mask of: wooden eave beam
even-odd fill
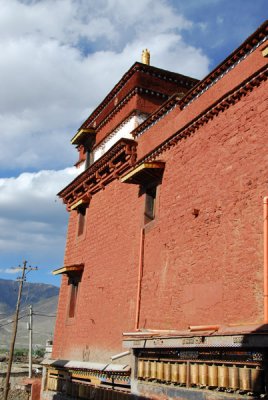
[[[81,143],[86,136],[91,135],[95,135],[95,130],[91,128],[87,129],[84,128],[80,129],[79,129],[75,136],[71,139],[71,144],[77,145],[81,144]]]
[[[165,165],[165,163],[161,161],[157,161],[153,162],[145,162],[138,166],[121,178],[121,182],[123,183],[138,184],[145,184],[151,181],[160,179],[162,176]]]
[[[67,275],[70,272],[76,272],[83,271],[84,267],[84,264],[73,264],[75,265],[65,266],[64,266],[60,268],[53,271],[53,275],[57,275],[66,273]]]
[[[79,200],[73,204],[70,208],[72,210],[77,209],[79,206],[84,205],[89,203],[90,202],[85,200],[85,199],[81,199]]]

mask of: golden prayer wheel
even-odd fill
[[[170,382],[171,380],[171,366],[170,362],[166,362],[168,363],[164,363],[164,381],[166,382]]]
[[[229,369],[229,388],[235,390],[239,389],[239,369],[235,366],[227,368]]]
[[[208,365],[208,386],[211,387],[217,387],[218,385],[218,369],[217,365],[212,364],[214,365]]]
[[[103,396],[103,392],[102,394],[103,390],[101,389],[97,388],[94,390],[96,390],[94,398],[96,400],[102,400]]]
[[[150,377],[150,361],[144,361],[144,379],[149,379]]]
[[[171,382],[174,383],[179,383],[179,364],[175,363],[172,363],[171,366]]]
[[[199,382],[199,365],[196,363],[192,364],[190,364],[190,385],[197,386]]]
[[[138,371],[137,375],[138,379],[143,379],[144,377],[144,361],[142,360],[138,360]]]
[[[109,394],[108,390],[104,389],[102,393],[102,400],[108,400],[109,396]]]
[[[110,389],[109,392],[108,400],[117,400],[117,392],[113,390]]]
[[[83,385],[79,385],[78,389],[78,393],[79,397],[84,398],[86,394],[85,386]]]
[[[251,369],[244,366],[243,368],[239,368],[239,389],[242,391],[252,391],[251,378]]]
[[[72,385],[71,381],[67,381],[66,384],[66,393],[69,395],[73,394],[72,393]]]
[[[157,380],[159,381],[163,381],[164,379],[164,363],[162,362],[157,362]]]
[[[91,396],[91,389],[90,391],[91,387],[87,385],[86,387],[85,385],[85,390],[86,398],[92,397]]]
[[[183,363],[179,364],[179,383],[183,385],[186,385],[187,379],[187,365],[186,363]]]
[[[71,394],[72,396],[76,396],[76,388],[74,383],[71,383]]]
[[[208,384],[208,365],[204,363],[199,365],[199,382],[198,382],[200,386],[207,386]]]
[[[155,361],[151,361],[150,364],[150,379],[155,380],[153,379],[157,379],[157,363]]]
[[[90,386],[86,385],[85,388],[85,397],[86,399],[90,397]]]
[[[264,390],[263,379],[263,370],[259,367],[257,366],[256,368],[252,368],[251,371],[252,390],[255,393],[260,393]]]
[[[122,396],[122,392],[125,396],[125,393],[120,391],[118,391],[117,394],[117,400],[125,399],[123,400],[125,400],[126,396],[124,397]]]
[[[227,366],[223,365],[222,366],[218,366],[218,387],[224,389],[229,387],[229,370]]]
[[[72,383],[72,395],[74,396],[78,396],[78,392],[79,388],[77,383]]]

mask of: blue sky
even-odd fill
[[[178,1],[158,0],[136,0],[131,4],[125,0],[0,0],[0,69],[1,85],[0,108],[1,147],[0,162],[0,278],[15,279],[17,275],[12,268],[20,264],[25,258],[33,266],[38,266],[39,270],[28,275],[28,281],[59,284],[59,279],[52,276],[51,271],[63,265],[65,238],[68,214],[56,195],[59,190],[75,177],[76,172],[73,166],[77,156],[76,151],[70,144],[70,139],[84,120],[135,61],[139,61],[142,49],[149,48],[151,52],[151,65],[198,78],[202,78],[247,38],[267,17],[267,0],[182,0]]]

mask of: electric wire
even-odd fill
[[[51,317],[55,318],[56,316],[56,314],[52,315],[45,314],[37,312],[33,312],[33,315],[47,317]]]
[[[0,325],[0,329],[1,328],[3,327],[14,323],[14,320],[13,320],[11,321],[10,321],[4,324]],[[21,316],[17,319],[20,320],[28,316],[27,314],[22,316]]]

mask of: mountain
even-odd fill
[[[31,283],[25,282],[23,289],[21,301],[18,329],[16,344],[16,348],[28,347],[29,336],[29,332],[27,328],[27,323],[29,320],[29,305],[32,305],[33,313],[33,347],[40,346],[44,347],[47,339],[51,339],[53,336],[58,299],[59,288],[51,285],[36,283]],[[13,326],[12,322],[16,308],[19,285],[18,281],[0,279],[0,349],[9,348]]]

